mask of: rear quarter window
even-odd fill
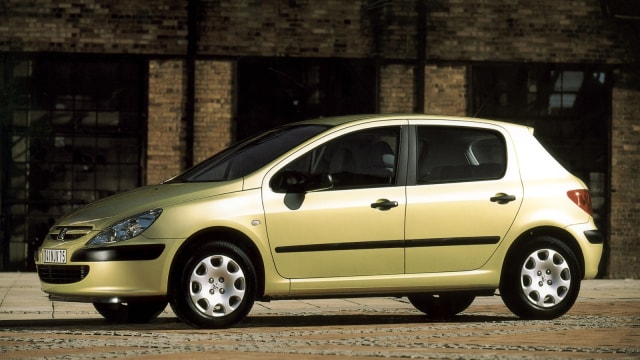
[[[502,178],[505,172],[507,156],[504,138],[499,132],[490,130],[464,127],[436,126],[422,126],[418,128],[417,151],[417,184],[428,184],[475,181],[494,180]]]

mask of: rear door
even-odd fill
[[[437,125],[424,125],[415,127],[415,183],[407,187],[406,247],[406,273],[446,272],[478,269],[487,261],[509,229],[517,214],[523,195],[522,186],[512,150],[501,129],[488,126],[483,128]]]

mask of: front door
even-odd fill
[[[404,235],[405,187],[398,184],[398,152],[400,137],[400,126],[388,126],[352,132],[320,145],[285,166],[281,171],[297,171],[309,176],[331,174],[333,188],[302,193],[276,193],[266,183],[263,189],[263,197],[269,241],[277,270],[285,278],[318,278],[392,274],[404,273]]]

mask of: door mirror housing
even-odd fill
[[[272,178],[270,182],[270,186],[275,193],[302,193],[329,189],[333,187],[333,182],[330,174],[321,174],[311,175],[296,171],[281,171]]]

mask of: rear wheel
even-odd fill
[[[251,262],[245,253],[238,247],[232,244],[221,242],[211,242],[195,249],[178,268],[183,270],[173,287],[171,305],[175,313],[184,321],[194,327],[207,328],[224,328],[235,324],[244,319],[251,309],[255,300],[256,292],[256,273]]]
[[[576,256],[568,246],[559,240],[548,236],[533,238],[515,250],[504,268],[500,288],[501,295],[504,302],[511,311],[522,318],[535,319],[552,319],[562,316],[573,306],[580,290],[581,274]]]
[[[471,293],[457,292],[451,292],[453,293],[431,294],[419,294],[409,296],[408,299],[415,308],[423,312],[432,319],[445,320],[452,318],[466,309],[471,305],[475,298],[475,295]]]
[[[115,323],[146,323],[156,318],[166,307],[168,301],[158,301],[156,302],[140,302],[118,303],[93,303],[94,307],[107,321]]]

